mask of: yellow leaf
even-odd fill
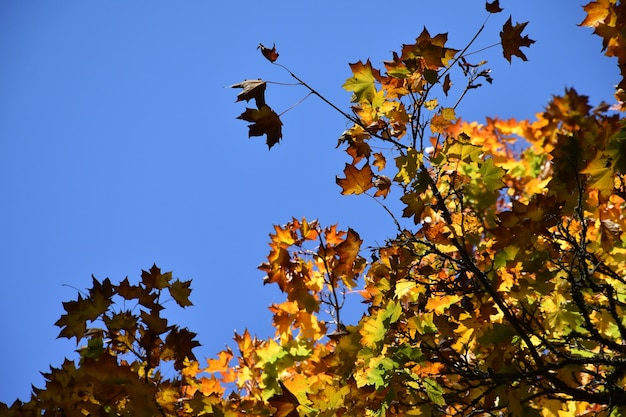
[[[438,105],[438,101],[435,97],[434,99],[424,102],[424,107],[428,110],[434,110]]]
[[[417,174],[422,165],[423,154],[410,146],[407,150],[405,155],[398,156],[395,160],[398,171],[395,178],[396,181],[400,181],[407,185],[417,178]]]
[[[614,180],[613,159],[605,155],[599,155],[589,163],[586,168],[579,172],[581,173],[590,175],[591,179],[590,186],[598,189],[602,197],[607,198],[613,193],[614,187]]]
[[[453,121],[457,119],[456,118],[455,112],[453,108],[442,108],[441,110],[441,114],[445,120],[449,121]]]

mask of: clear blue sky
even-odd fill
[[[378,1],[219,1],[61,1],[7,0],[0,2],[0,226],[0,376],[0,401],[28,400],[31,383],[42,387],[40,372],[61,364],[64,357],[76,358],[74,342],[55,339],[59,331],[53,324],[63,312],[61,302],[76,298],[76,289],[91,286],[91,277],[134,280],[154,263],[182,279],[193,279],[192,308],[167,312],[173,320],[200,334],[197,356],[204,359],[231,343],[233,331],[246,328],[262,337],[271,335],[269,303],[282,301],[276,289],[262,286],[262,273],[256,269],[266,256],[272,224],[285,224],[291,217],[319,218],[322,223],[355,228],[367,244],[381,243],[395,230],[387,214],[367,197],[342,197],[334,180],[348,158],[334,146],[348,123],[319,100],[310,98],[284,116],[283,141],[269,152],[262,138],[247,139],[247,124],[236,119],[246,104],[234,103],[237,91],[223,87],[251,78],[291,82],[286,72],[264,60],[256,49],[259,42],[277,45],[281,62],[339,106],[348,110],[350,94],[340,88],[350,74],[348,63],[369,58],[377,65],[403,44],[412,42],[425,25],[432,34],[449,31],[449,46],[461,49],[486,18],[483,0],[415,1],[400,5]],[[500,0],[505,12],[492,16],[473,50],[497,42],[499,29],[511,13],[514,21],[530,21],[526,32],[537,41],[526,53],[530,61],[507,63],[497,47],[476,55],[475,60],[488,59],[495,83],[472,92],[457,111],[463,118],[481,120],[486,116],[526,118],[541,110],[551,96],[573,85],[593,102],[610,101],[618,72],[615,62],[600,55],[601,40],[577,25],[583,18],[582,0],[528,1]],[[271,86],[266,100],[280,113],[307,94],[303,88]],[[361,311],[352,307],[347,321],[355,322]]]

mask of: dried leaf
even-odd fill
[[[262,44],[260,43],[257,49],[260,49],[264,57],[270,61],[272,63],[276,61],[279,55],[277,51],[276,50],[275,43],[271,49],[266,47]]]
[[[259,79],[257,80],[245,80],[240,83],[231,85],[230,88],[242,88],[243,90],[237,97],[237,102],[243,100],[248,101],[251,99],[255,99],[256,104],[259,109],[265,105],[265,101],[264,94],[266,88],[266,84],[263,80]]]

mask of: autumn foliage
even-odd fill
[[[606,55],[617,58],[622,77],[616,88],[616,104],[598,103],[594,108],[587,97],[570,88],[552,99],[534,120],[488,118],[484,123],[463,121],[454,106],[441,105],[454,82],[465,86],[456,104],[469,92],[493,80],[485,62],[471,63],[465,55],[472,42],[457,49],[447,46],[447,34],[433,35],[426,29],[377,68],[370,60],[350,64],[351,74],[342,87],[351,94],[351,112],[343,111],[283,66],[310,94],[318,96],[352,124],[338,139],[349,160],[335,181],[342,195],[366,195],[382,204],[397,226],[384,244],[365,256],[359,232],[296,217],[270,234],[270,253],[259,269],[265,273],[264,284],[276,284],[286,299],[270,306],[276,335],[262,340],[245,331],[234,336],[234,346],[203,362],[194,357],[195,333],[171,324],[160,315],[166,295],[181,307],[190,306],[190,281],[175,280],[155,266],[142,272],[139,284],[93,279],[92,287],[75,301],[63,303],[66,313],[57,322],[63,336],[83,344],[78,362],[68,360],[46,374],[46,387],[34,389],[31,401],[0,406],[0,415],[84,416],[88,415],[179,416],[471,416],[626,416],[626,127],[623,117],[626,81],[626,14],[619,0],[598,0],[584,6],[587,16],[580,26],[594,28]],[[266,81],[246,80],[231,87],[241,89],[236,101],[255,102],[238,117],[250,123],[248,136],[265,136],[270,149],[282,139],[282,120],[265,101]],[[527,24],[507,19],[502,28],[499,43],[505,59],[526,61],[524,50],[535,42],[524,33]],[[346,294],[358,291],[367,310],[357,323],[345,323],[341,316]],[[279,65],[277,48],[258,47],[272,65]],[[394,197],[403,204],[398,214],[385,204]],[[497,0],[486,5],[488,14],[503,11]],[[162,374],[163,364],[173,364],[174,376]]]

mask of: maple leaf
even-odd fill
[[[481,181],[489,191],[494,191],[501,188],[505,185],[501,179],[505,172],[502,168],[494,165],[493,159],[490,158],[481,165],[480,170],[480,179]]]
[[[451,79],[449,73],[448,72],[444,78],[443,89],[444,94],[447,96],[449,90],[452,85]]]
[[[402,60],[408,68],[416,69],[420,68],[424,74],[425,77],[429,77],[431,83],[436,83],[438,76],[436,71],[442,67],[447,66],[449,61],[454,58],[458,50],[444,47],[447,40],[447,33],[438,34],[432,38],[425,27],[414,44],[403,45],[402,52]],[[422,62],[422,66],[417,64]]]
[[[486,2],[486,10],[490,13],[498,13],[502,11],[503,10],[500,6],[499,4],[499,0],[494,0],[492,3]]]
[[[186,329],[180,329],[176,327],[170,331],[165,340],[166,350],[163,355],[163,360],[175,360],[174,367],[177,370],[181,370],[185,359],[188,358],[195,361],[196,357],[192,351],[193,348],[200,346],[200,343],[194,339],[197,334]],[[171,352],[171,356],[166,356],[166,352]]]
[[[363,242],[357,232],[350,228],[349,227],[345,240],[335,247],[336,254],[340,257],[339,258],[334,270],[344,276],[352,277],[354,268],[354,264],[357,260],[361,244]],[[344,283],[349,287],[354,287],[357,283],[349,279],[344,279]]]
[[[91,322],[97,319],[100,315],[104,314],[112,303],[111,298],[113,294],[113,289],[110,281],[107,277],[101,284],[95,277],[92,277],[93,282],[93,286],[89,291],[89,298],[83,298],[80,294],[76,301],[63,302],[63,306],[66,312],[54,325],[62,328],[58,337],[75,338],[77,343],[83,338],[87,328],[87,322]]]
[[[613,193],[614,187],[614,168],[613,170],[614,163],[613,159],[609,156],[605,154],[598,154],[595,159],[589,162],[586,168],[580,171],[581,174],[587,174],[590,176],[591,182],[590,186],[599,190],[601,197],[608,198]]]
[[[604,22],[610,13],[610,0],[600,0],[598,1],[594,1],[589,3],[583,7],[587,15],[583,21],[579,24],[580,26],[595,27]]]
[[[374,186],[372,181],[373,177],[373,173],[369,164],[365,164],[360,170],[353,165],[349,164],[345,164],[344,172],[345,178],[336,177],[336,182],[342,189],[341,194],[345,195],[354,194],[361,194]]]
[[[191,282],[190,280],[185,281],[181,281],[178,279],[174,281],[168,289],[172,297],[180,307],[192,306],[194,304],[189,300],[189,296],[191,292],[190,286]]]
[[[266,87],[266,82],[260,79],[257,80],[245,80],[239,83],[231,85],[230,88],[241,88],[244,90],[238,94],[236,102],[245,100],[247,103],[250,99],[254,99],[258,109],[265,105],[265,99],[264,94]]]
[[[282,137],[282,123],[278,115],[267,105],[264,105],[258,109],[246,108],[246,111],[237,118],[243,120],[254,123],[249,125],[249,137],[266,135],[266,142],[270,150]]]
[[[276,50],[275,43],[271,49],[266,47],[265,47],[261,42],[257,48],[258,49],[260,49],[264,57],[270,61],[272,63],[276,61],[279,55],[277,51]]]
[[[297,397],[279,380],[278,383],[281,389],[281,393],[275,394],[267,400],[276,410],[272,415],[278,417],[297,417],[300,415],[296,409],[300,405]]]
[[[528,23],[529,22],[517,23],[514,27],[512,24],[512,19],[511,16],[503,26],[503,28],[500,34],[504,57],[510,62],[513,55],[514,55],[520,58],[524,61],[528,61],[526,55],[519,49],[522,47],[528,47],[535,42],[526,35],[522,37],[522,33]]]
[[[402,202],[406,204],[406,207],[404,208],[402,216],[408,218],[413,217],[414,223],[417,224],[421,221],[421,216],[426,207],[426,205],[421,197],[418,193],[407,193],[400,198]]]
[[[380,72],[372,68],[371,63],[368,59],[364,65],[361,61],[350,65],[353,75],[351,78],[347,79],[343,86],[345,90],[354,92],[353,101],[356,102],[366,102],[372,100],[376,92],[375,84],[376,80],[380,78]]]
[[[160,269],[154,264],[149,271],[142,270],[141,279],[142,277],[142,282],[146,287],[148,289],[162,289],[168,286],[169,282],[172,278],[172,272],[167,272],[162,274]]]
[[[378,189],[374,195],[376,197],[381,196],[385,199],[391,188],[392,182],[389,177],[383,175],[379,175],[373,182],[374,186]]]

